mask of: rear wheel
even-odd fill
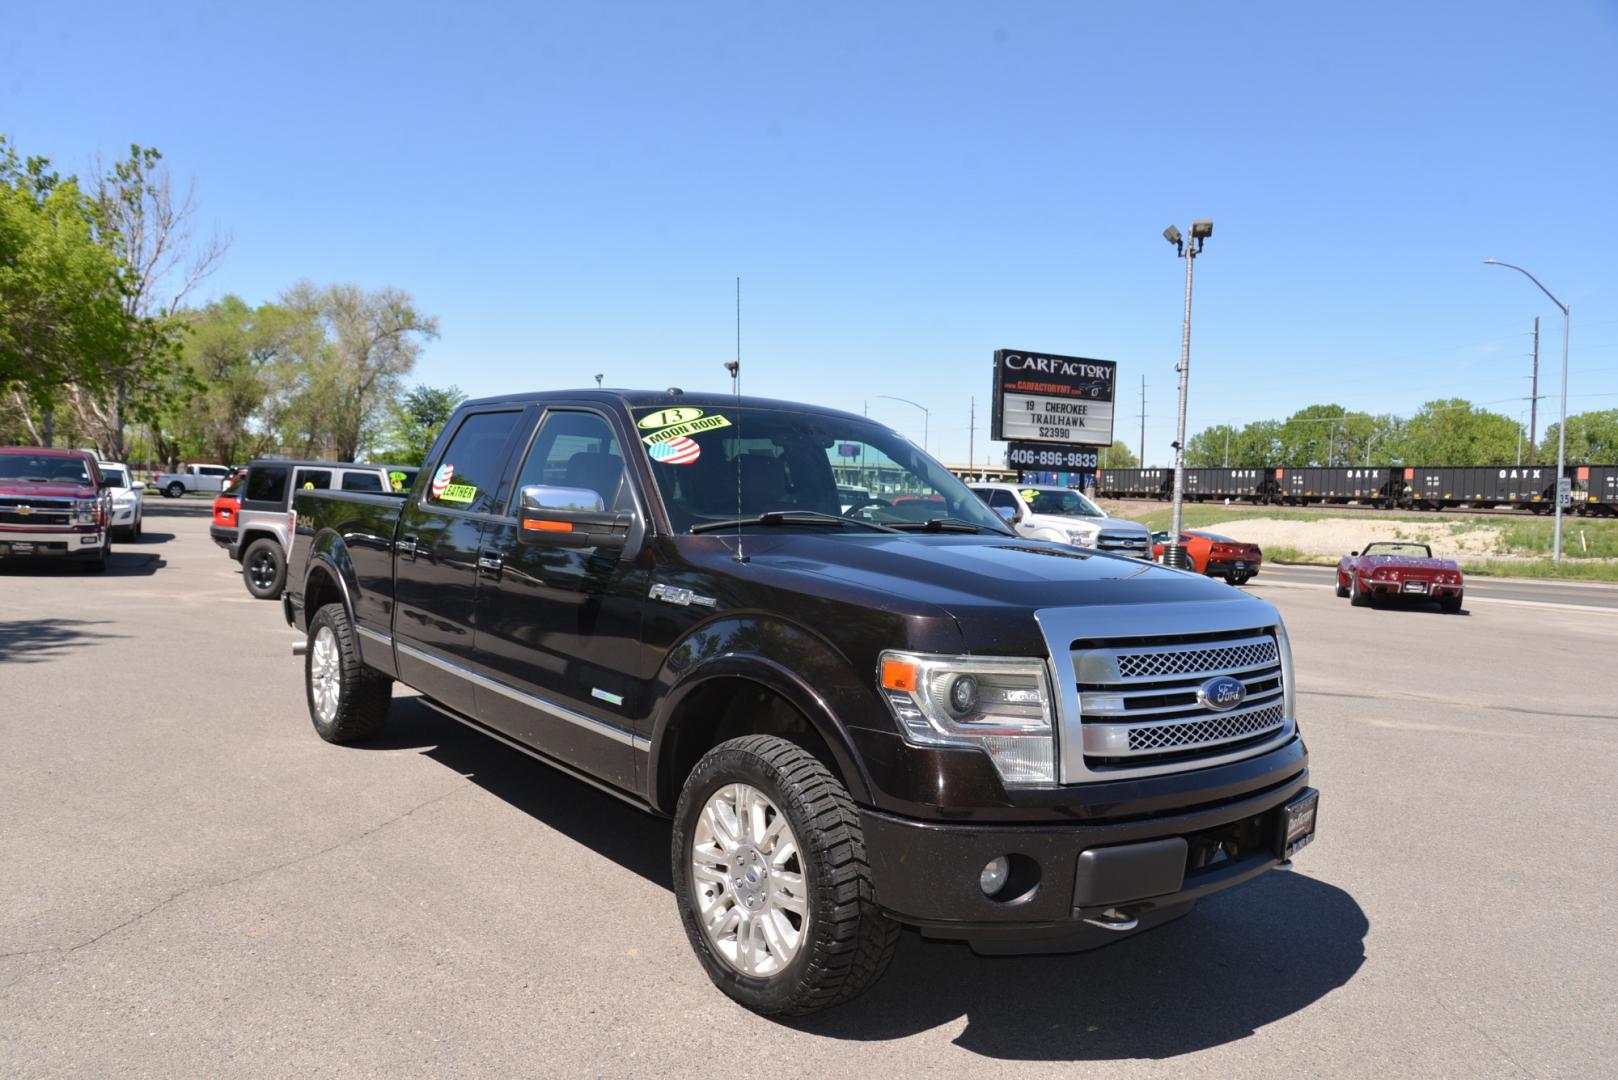
[[[321,606],[309,624],[308,646],[305,654],[306,694],[312,723],[320,737],[337,745],[356,742],[379,735],[384,730],[391,699],[391,679],[362,662],[357,635],[341,602]]]
[[[184,485],[177,481],[169,484],[165,490],[166,497],[173,498],[179,498],[183,496],[185,492]]]
[[[1463,594],[1453,594],[1441,597],[1439,602],[1441,610],[1445,613],[1452,614],[1458,613],[1462,610]]]
[[[242,570],[244,582],[250,594],[259,599],[274,599],[279,596],[283,588],[286,569],[284,556],[279,542],[271,538],[261,538],[251,543],[242,557]]]
[[[1238,572],[1234,572],[1225,574],[1225,580],[1233,586],[1240,586],[1245,585],[1252,575],[1250,573]]]
[[[750,1010],[767,1015],[802,1015],[847,1002],[878,980],[892,958],[900,928],[877,908],[857,810],[846,788],[813,755],[780,737],[755,735],[723,742],[702,758],[685,783],[676,809],[672,848],[674,890],[688,938],[711,979],[723,992]]]

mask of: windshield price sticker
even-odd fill
[[[1061,446],[1035,443],[1014,443],[1008,448],[1007,465],[1013,468],[1064,471],[1080,471],[1093,470],[1098,467],[1098,455],[1095,450],[1070,448]]]
[[[1112,445],[1116,364],[1110,361],[1004,349],[996,351],[991,439],[995,440],[1086,446]]]
[[[650,447],[677,438],[730,426],[731,422],[721,415],[710,415],[664,427],[644,437],[642,441]]]
[[[694,407],[676,407],[656,411],[641,418],[638,423],[639,428],[648,430],[664,428],[694,421],[703,415],[703,409]]]

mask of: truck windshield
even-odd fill
[[[898,528],[969,528],[1005,535],[1004,524],[946,468],[897,433],[859,418],[753,407],[636,409],[637,433],[649,458],[658,489],[675,531],[684,532],[703,525],[775,514],[784,515],[766,523],[775,528],[825,529],[826,517],[841,516]],[[846,535],[878,535],[874,530],[843,530]]]
[[[75,457],[15,453],[0,455],[0,480],[12,480],[43,483],[63,483],[83,485],[89,483],[89,474],[82,460]]]
[[[1098,507],[1077,491],[1068,490],[1026,489],[1022,494],[1033,514],[1074,517],[1099,518],[1106,516]]]

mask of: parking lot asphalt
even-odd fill
[[[992,959],[906,933],[886,979],[854,1004],[805,1020],[777,1023],[744,1012],[712,988],[688,949],[669,890],[668,826],[437,716],[400,690],[388,734],[367,748],[332,748],[313,735],[280,606],[250,599],[227,557],[207,540],[207,501],[147,499],[145,543],[118,547],[103,577],[52,566],[0,567],[0,1076],[928,1075],[933,1076],[1588,1076],[1607,1072],[1618,1053],[1618,938],[1611,923],[1618,878],[1618,709],[1611,689],[1618,621],[1595,604],[1479,603],[1452,617],[1432,609],[1360,608],[1267,572],[1250,587],[1283,610],[1294,639],[1302,721],[1321,798],[1320,835],[1290,874],[1274,873],[1207,901],[1180,922],[1088,955]]]

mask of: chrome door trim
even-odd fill
[[[455,663],[401,642],[394,645],[398,652],[438,668],[488,690],[501,694],[520,704],[577,726],[592,733],[622,743],[642,752],[649,752],[650,741],[548,700],[515,689]]]

